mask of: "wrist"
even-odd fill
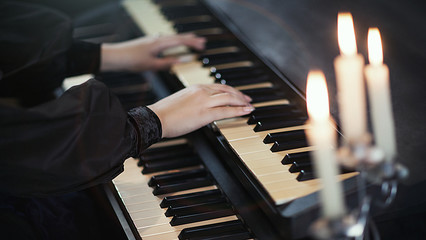
[[[101,45],[100,58],[100,70],[101,72],[112,71],[117,71],[126,70],[122,66],[123,60],[120,53],[120,47],[115,44],[109,44],[105,43]]]

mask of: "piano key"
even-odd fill
[[[210,205],[211,206],[218,204],[227,203],[225,198],[219,196],[215,199],[205,202],[196,202],[193,204],[189,204],[185,203],[181,205],[173,206],[169,206],[166,211],[164,215],[168,217],[176,215],[188,215],[189,210],[190,211],[201,212],[205,210],[203,209],[208,209]]]
[[[235,87],[237,89],[241,91],[252,89],[264,88],[268,88],[273,87],[273,84],[270,82],[263,82],[261,83],[252,83],[254,84],[243,85]],[[274,100],[266,102],[258,103],[254,103],[253,106],[257,107],[261,106],[265,104],[272,104],[276,101],[277,102],[289,102],[285,99],[281,99],[277,100]]]
[[[204,168],[200,168],[192,170],[175,172],[166,174],[156,175],[152,176],[148,182],[148,186],[153,187],[157,185],[158,184],[166,184],[172,182],[184,181],[185,180],[191,178],[206,177],[208,174]]]
[[[173,226],[179,225],[202,221],[217,218],[223,217],[230,216],[235,214],[231,206],[227,203],[215,203],[211,204],[206,204],[201,207],[203,208],[198,208],[195,206],[189,206],[177,214],[175,214],[169,224]]]
[[[207,41],[211,40],[224,39],[231,39],[235,37],[231,34],[231,33],[224,29],[219,27],[216,27],[212,28],[204,29],[194,30],[186,33],[192,33],[199,36],[204,37],[208,40]]]
[[[203,64],[203,66],[208,67],[220,64],[224,64],[239,61],[243,61],[248,59],[249,57],[249,55],[242,53],[229,53],[227,54],[222,54],[221,56],[205,57],[202,58],[201,61]]]
[[[271,148],[269,149],[273,152],[276,152],[294,149],[307,147],[308,145],[308,143],[306,139],[304,140],[297,140],[288,142],[286,141],[275,141]]]
[[[128,12],[136,23],[142,30],[145,34],[150,35],[154,35],[161,34],[168,35],[177,34],[173,27],[173,24],[166,19],[162,14],[158,6],[150,1],[123,1],[123,5]]]
[[[198,227],[188,228],[184,229],[179,235],[179,240],[190,239],[196,240],[201,239],[226,239],[233,240],[244,239],[248,239],[252,237],[245,229],[244,225],[239,221],[230,221],[226,222],[208,225]]]
[[[217,75],[219,73],[222,77],[226,74],[238,72],[251,71],[257,71],[259,68],[254,62],[250,61],[239,61],[239,62],[224,64],[218,65],[220,66],[215,66],[210,68],[210,75],[213,76]]]
[[[270,119],[277,118],[300,118],[306,116],[303,112],[296,110],[292,111],[277,111],[269,113],[261,114],[257,113],[253,114],[253,111],[250,115],[249,119],[247,120],[247,124],[251,124],[250,125]]]
[[[256,125],[253,130],[256,132],[269,130],[273,129],[291,127],[300,125],[304,124],[307,120],[307,117],[298,117],[290,118],[290,119],[286,117],[278,117],[274,118],[270,118],[263,120],[257,122]]]
[[[172,21],[174,25],[179,24],[198,23],[203,23],[214,22],[218,22],[212,16],[208,15],[201,15],[197,16],[192,16],[175,19]]]
[[[261,75],[263,76],[252,76],[239,78],[229,79],[216,79],[215,82],[218,83],[229,85],[234,87],[244,85],[250,84],[257,83],[265,82],[269,80],[269,76],[265,75]]]
[[[290,111],[295,111],[299,110],[296,106],[288,103],[284,104],[280,104],[270,105],[258,107],[250,114],[255,114],[259,115],[266,114],[273,112]]]
[[[264,137],[263,143],[273,143],[276,141],[289,142],[297,140],[305,140],[306,138],[305,131],[303,130],[296,130],[294,131],[278,132],[272,133],[268,133],[265,138]]]
[[[235,40],[227,39],[223,40],[211,40],[207,42],[206,42],[205,46],[205,50],[208,50],[218,48],[234,46],[237,44]]]
[[[195,4],[189,5],[190,4],[183,6],[165,6],[163,5],[160,9],[160,10],[168,20],[170,20],[187,17],[192,16],[199,16],[208,14],[208,11],[204,8],[199,5],[193,5]]]
[[[251,97],[252,99],[252,104],[254,103],[270,101],[275,100],[283,99],[286,95],[280,92],[276,89],[272,87],[267,87],[269,88],[262,88],[250,89],[242,90],[243,93]]]
[[[292,162],[294,163],[290,166],[289,171],[290,172],[292,173],[301,172],[302,170],[306,172],[312,172],[312,164],[309,162],[302,162],[300,163],[296,162]]]
[[[294,161],[301,162],[311,161],[311,153],[309,152],[300,152],[298,153],[294,153],[286,154],[281,162],[283,163],[281,164],[290,164],[294,162]]]
[[[191,205],[196,203],[197,202],[208,202],[223,196],[220,190],[216,189],[207,191],[193,193],[181,195],[172,196],[168,196],[162,199],[160,206],[163,208],[166,208],[170,206],[176,206],[185,204],[187,205]]]
[[[192,148],[185,144],[186,145],[178,145],[178,148],[168,148],[171,150],[166,149],[153,153],[145,153],[145,152],[141,155],[140,160],[138,164],[140,167],[144,163],[151,162],[163,159],[169,157],[178,157],[189,156],[194,155],[194,151]]]
[[[147,182],[148,177],[144,175],[141,175],[140,170],[136,165],[136,160],[127,160],[125,163],[125,171],[114,180],[115,187],[119,190],[123,189],[125,191],[118,191],[121,197],[126,207],[134,223],[140,235],[144,239],[175,239],[182,229],[228,221],[238,220],[235,215],[231,216],[187,224],[182,225],[175,227],[169,225],[170,218],[165,217],[164,214],[165,210],[161,209],[159,205],[162,197],[171,197],[175,194],[177,195],[188,194],[213,190],[214,186],[203,188],[193,189],[161,196],[155,196],[152,194],[139,194],[139,196],[132,194],[129,196],[125,193],[127,189],[135,189],[139,192],[150,192],[142,189],[149,189]],[[152,209],[148,208],[140,209],[137,206],[142,204],[156,207]],[[162,146],[167,143],[163,142],[156,145],[158,146]],[[152,204],[155,202],[159,204]]]
[[[181,181],[177,182],[170,182],[161,184],[157,184],[154,188],[153,193],[155,195],[169,194],[167,193],[177,192],[190,189],[204,187],[214,185],[213,181],[207,176],[205,177],[200,177],[189,179],[185,179]]]
[[[175,28],[177,32],[185,32],[197,30],[205,28],[212,28],[217,27],[219,26],[217,22],[212,21],[196,22],[180,23],[176,23],[176,21],[174,21],[174,28]]]
[[[245,71],[238,71],[238,69],[234,71],[230,71],[226,72],[217,71],[214,75],[215,78],[219,80],[224,79],[238,79],[252,77],[258,77],[267,75],[264,69],[262,68],[251,68],[253,69],[248,69]]]
[[[196,155],[192,155],[194,156],[183,156],[175,157],[165,160],[161,160],[149,162],[142,163],[143,167],[142,173],[144,174],[175,169],[193,166],[196,166],[200,164],[200,160],[198,156]]]
[[[230,46],[205,50],[199,54],[198,59],[199,60],[200,60],[206,57],[214,57],[218,55],[233,53],[236,53],[241,52],[241,49],[238,47],[234,45]]]
[[[316,177],[314,177],[314,172],[312,170],[308,171],[304,170],[301,170],[299,174],[296,179],[298,180],[296,181],[303,181],[312,180]]]
[[[234,69],[237,68],[249,68],[253,67],[253,63],[249,61],[245,61],[218,65],[209,69],[202,67],[202,63],[195,61],[191,62],[174,64],[172,67],[172,72],[175,73],[179,80],[186,86],[190,86],[196,84],[203,84],[214,83],[214,78],[210,76],[211,71],[223,71],[230,68]]]

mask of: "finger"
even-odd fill
[[[252,101],[251,97],[248,96],[244,94],[240,91],[230,86],[221,84],[208,84],[210,85],[205,85],[209,88],[215,91],[216,91],[216,93],[222,92],[226,92],[240,96],[246,100],[246,101],[250,102]]]
[[[253,107],[247,106],[221,106],[223,107],[219,107],[211,108],[209,114],[211,118],[210,122],[221,119],[234,117],[246,115],[253,111],[254,109]]]
[[[153,50],[155,52],[160,52],[168,48],[174,47],[178,46],[183,45],[200,50],[204,49],[205,44],[206,40],[205,38],[197,37],[195,35],[191,34],[183,34],[179,35],[175,35],[166,37],[159,38],[155,44]]]
[[[238,95],[237,95],[230,93],[224,92],[222,93],[216,94],[211,96],[207,107],[229,106],[250,106],[250,105],[245,99]]]
[[[179,61],[179,59],[172,57],[166,57],[164,58],[154,58],[152,64],[152,70],[164,70],[168,69],[174,64],[178,63]]]

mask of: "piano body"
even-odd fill
[[[309,152],[315,150],[307,145],[304,133],[306,117],[304,93],[307,72],[314,67],[325,71],[331,97],[331,107],[334,118],[338,121],[333,59],[338,55],[336,21],[337,11],[351,11],[354,17],[359,52],[366,56],[366,35],[368,27],[377,26],[381,30],[384,43],[384,60],[389,66],[391,73],[392,96],[398,142],[398,160],[409,168],[411,175],[400,187],[395,204],[385,209],[373,207],[373,218],[383,222],[409,218],[424,219],[426,194],[424,171],[426,166],[421,159],[424,140],[421,135],[424,131],[424,102],[421,91],[425,89],[424,72],[420,69],[426,61],[425,34],[426,20],[420,7],[414,3],[401,4],[384,1],[318,1],[192,0],[126,0],[118,3],[113,2],[77,20],[75,37],[97,42],[119,41],[145,34],[149,35],[193,32],[208,39],[206,51],[200,52],[179,48],[167,53],[185,55],[188,61],[177,64],[168,72],[136,74],[107,73],[96,76],[115,91],[126,108],[148,104],[181,88],[193,84],[218,82],[231,85],[252,96],[256,110],[248,116],[217,121],[200,130],[178,139],[167,139],[153,146],[138,160],[130,159],[125,162],[125,171],[104,189],[128,239],[309,239],[309,225],[318,217],[319,204],[317,198],[319,182],[312,173]],[[344,185],[348,209],[357,205],[356,182],[357,173],[342,169],[341,179]],[[113,20],[116,24],[101,23],[112,9],[120,17]],[[380,191],[376,185],[368,188],[374,196]],[[419,226],[413,236],[423,236]]]

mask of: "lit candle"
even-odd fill
[[[334,62],[337,83],[340,117],[343,134],[348,142],[356,142],[360,141],[366,132],[366,106],[365,93],[363,81],[363,74],[364,60],[361,54],[357,54],[354,26],[352,16],[350,13],[338,13],[338,41],[341,55],[337,57]]]
[[[367,82],[370,104],[373,128],[375,142],[378,147],[383,150],[387,161],[391,161],[395,157],[396,151],[396,144],[392,111],[389,81],[389,69],[383,62],[383,53],[381,39],[379,30],[376,28],[370,28],[368,34],[368,56],[370,64],[365,67],[365,74]]]
[[[336,132],[333,127],[329,111],[328,93],[325,78],[321,71],[311,71],[308,75],[306,95],[310,127],[306,132],[310,145],[315,146],[317,150],[312,152],[313,156],[315,173],[317,177],[321,179],[322,187],[320,194],[323,216],[329,219],[335,219],[343,216],[345,211],[341,183],[337,181],[336,177],[339,172],[334,148],[336,144]]]

